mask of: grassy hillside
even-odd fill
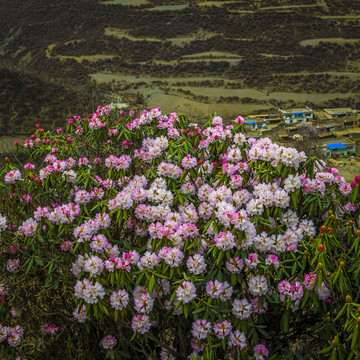
[[[164,110],[175,109],[193,115],[207,114],[215,108],[230,114],[254,112],[258,110],[307,104],[311,106],[356,106],[360,91],[360,40],[360,2],[344,0],[260,0],[219,1],[119,0],[40,1],[2,0],[4,16],[0,26],[0,57],[18,68],[22,68],[32,73],[45,73],[55,81],[66,81],[80,86],[90,80],[110,86],[122,94],[142,93],[148,106],[161,105]]]

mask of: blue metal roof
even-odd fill
[[[347,148],[347,146],[342,143],[336,143],[332,144],[327,144],[328,149],[334,149],[343,148]]]
[[[246,124],[251,125],[253,125],[257,123],[254,121],[247,121]]]

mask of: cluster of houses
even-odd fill
[[[294,139],[300,139],[297,135],[299,125],[307,123],[311,124],[317,129],[318,139],[322,146],[325,156],[338,157],[342,157],[355,156],[357,152],[360,156],[360,113],[353,109],[349,108],[337,108],[317,110],[313,110],[307,107],[296,109],[278,109],[277,113],[252,115],[247,116],[245,124],[252,137],[257,137],[277,135],[281,138],[289,140]],[[351,140],[350,135],[356,139]]]

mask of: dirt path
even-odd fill
[[[55,43],[48,45],[48,46],[45,51],[46,56],[47,58],[51,58],[52,56],[52,49],[59,43]]]
[[[147,0],[110,0],[106,1],[100,3],[102,4],[111,5],[116,5],[118,4],[127,6],[125,5],[128,5],[139,6],[147,4],[149,4],[149,1]]]
[[[272,10],[281,10],[288,9],[305,8],[312,8],[321,6],[317,4],[316,4],[313,4],[309,5],[287,5],[275,6],[261,7],[257,10],[263,11]]]
[[[217,35],[217,33],[200,30],[190,35],[186,36],[179,37],[173,38],[167,38],[166,41],[169,41],[176,46],[180,46],[191,43],[192,41],[199,40],[206,40]],[[120,38],[124,37],[129,40],[134,41],[142,41],[165,42],[165,41],[157,38],[151,37],[143,37],[139,36],[139,37],[128,34],[128,30],[111,27],[106,27],[103,33],[107,36],[114,36]]]
[[[77,56],[57,55],[53,55],[52,52],[53,48],[59,43],[54,43],[47,46],[45,53],[47,58],[56,58],[62,60],[70,59],[74,59],[79,62],[82,62],[83,60],[87,60],[91,62],[95,62],[99,60],[103,60],[110,59],[114,58],[116,55],[105,54],[87,55]],[[70,43],[76,40],[72,40],[64,44]]]
[[[335,43],[341,45],[343,45],[347,43],[356,43],[360,41],[360,38],[356,39],[352,39],[336,38],[317,38],[313,39],[308,39],[300,41],[300,43],[298,43],[302,46],[306,46],[309,45],[314,46],[318,45],[321,42],[328,42]]]
[[[182,10],[188,7],[190,5],[188,4],[180,4],[176,5],[166,5],[156,6],[151,8],[147,8],[146,10],[151,11],[173,11]]]

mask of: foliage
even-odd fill
[[[136,119],[134,112],[124,113],[100,107],[87,119],[69,119],[67,128],[46,132],[37,125],[37,130],[23,146],[16,143],[16,151],[27,154],[30,162],[20,168],[9,162],[0,171],[0,223],[2,260],[1,277],[0,337],[2,358],[57,358],[61,355],[68,359],[160,359],[277,359],[306,358],[355,359],[360,357],[360,313],[359,179],[348,186],[336,169],[325,169],[323,163],[314,157],[307,158],[304,153],[272,143],[270,139],[245,139],[242,117],[236,118],[233,125],[224,126],[221,117],[213,114],[203,127],[186,128],[187,118],[181,114],[162,115],[159,108],[143,112]]]

